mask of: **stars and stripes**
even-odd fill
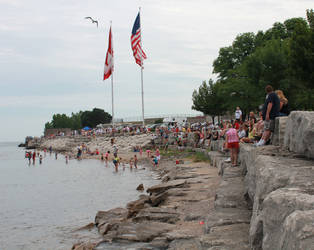
[[[109,37],[109,41],[108,48],[106,56],[104,71],[104,80],[108,79],[112,73],[114,69],[113,51],[112,38],[111,28],[110,26]]]
[[[147,57],[143,50],[142,51],[141,42],[141,36],[140,17],[140,13],[138,13],[134,23],[131,35],[131,47],[133,51],[133,55],[137,64],[142,67],[143,65],[143,60],[147,58]]]

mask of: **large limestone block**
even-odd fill
[[[284,140],[285,131],[287,119],[288,119],[288,116],[283,116],[285,117],[277,117],[275,120],[275,129],[273,134],[272,135],[272,144],[274,145],[283,146]]]
[[[274,157],[267,155],[258,155],[253,163],[253,164],[248,165],[246,179],[247,190],[250,198],[253,203],[253,212],[250,227],[250,242],[253,249],[260,249],[263,231],[262,229],[264,222],[263,211],[264,207],[263,202],[266,197],[272,192],[278,189],[286,187],[289,188],[299,188],[310,193],[314,191],[314,178],[313,180],[314,172],[313,163],[310,161],[280,157]],[[273,210],[277,209],[274,205]],[[269,210],[268,214],[272,212]]]
[[[269,194],[265,199],[263,203],[262,219],[263,221],[263,250],[272,249],[287,249],[285,248],[281,248],[282,243],[277,239],[286,238],[287,230],[286,226],[283,223],[288,220],[287,217],[291,215],[294,211],[298,210],[302,211],[307,210],[314,210],[314,196],[310,194],[302,193],[305,191],[298,188],[283,188],[275,191]],[[295,231],[289,231],[290,238],[297,239],[299,236],[297,230]],[[308,220],[304,223],[311,227],[311,215]],[[314,230],[312,236],[314,241]],[[312,230],[314,227],[312,222],[312,224]],[[292,249],[298,249],[296,248],[289,248]],[[291,219],[289,223],[291,225]],[[307,247],[302,249],[308,249]]]
[[[284,140],[284,146],[288,148],[289,150],[302,155],[306,156],[306,157],[314,159],[314,112],[304,111],[293,111],[289,116],[286,124],[286,128]]]
[[[303,250],[305,249],[310,250],[314,250],[314,210],[307,211],[296,211],[289,215],[285,221],[283,227],[284,228],[283,235],[280,240],[280,247],[277,249],[288,250]]]
[[[241,177],[233,177],[235,178],[230,178],[221,182],[215,196],[215,202],[214,204],[216,209],[223,208],[246,208],[247,204],[244,199],[244,191],[243,178]]]

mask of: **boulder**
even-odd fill
[[[119,224],[127,219],[128,210],[123,208],[116,208],[106,211],[98,211],[95,220],[95,225],[97,226],[98,230],[101,235],[105,235],[112,229],[113,229],[119,225]]]
[[[291,250],[298,249],[303,249],[314,250],[314,210],[309,210],[307,211],[296,211],[289,215],[286,219],[283,226],[283,234],[280,240],[280,244],[279,249]]]
[[[82,243],[78,243],[73,245],[71,249],[72,250],[92,250],[96,247],[98,243],[86,242]]]
[[[141,210],[132,220],[138,222],[143,221],[156,221],[173,224],[179,220],[179,215],[174,208],[170,208],[149,207]]]
[[[169,245],[168,249],[171,250],[201,250],[203,249],[201,244],[199,240],[197,239],[175,239],[177,240],[173,240]]]
[[[267,196],[263,202],[262,219],[263,217],[263,249],[287,249],[285,248],[281,248],[282,243],[277,240],[285,237],[287,228],[285,228],[284,222],[288,220],[287,217],[291,215],[295,211],[314,210],[314,196],[310,194],[304,193],[304,190],[297,188],[282,188],[272,192]],[[303,226],[311,228],[311,223],[313,223],[313,213],[311,216],[308,216],[308,220],[303,220]],[[288,226],[292,226],[291,221],[290,221]],[[289,248],[292,249],[301,249],[299,248]],[[303,213],[302,218],[306,215]],[[314,241],[314,234],[312,234],[313,239]],[[292,237],[297,237],[296,234]],[[303,249],[310,249],[308,248],[300,248]],[[314,228],[313,224],[312,225],[312,229]]]
[[[107,223],[111,221],[112,220],[123,220],[127,218],[127,214],[128,210],[124,208],[116,208],[106,211],[98,211],[95,218],[95,224],[97,227],[105,223]]]
[[[240,159],[243,169],[245,168],[247,173],[245,178],[246,192],[249,201],[253,203],[252,215],[249,234],[251,249],[280,249],[278,238],[282,237],[283,231],[284,230],[282,226],[287,216],[297,209],[302,210],[312,209],[309,205],[311,197],[314,193],[314,165],[312,161],[284,156],[279,156],[281,151],[278,151],[278,147],[270,146],[255,148],[251,146],[241,145]]]
[[[286,125],[287,119],[288,121],[288,116],[283,116],[285,117],[276,117],[275,122],[275,129],[273,133],[272,134],[271,143],[272,145],[283,146],[284,144],[284,140]]]
[[[145,190],[144,189],[144,185],[142,184],[141,184],[136,188],[136,190],[141,191]]]
[[[172,188],[182,187],[186,185],[186,180],[178,179],[180,180],[175,180],[164,183],[163,183],[156,185],[153,186],[147,189],[147,193],[153,193],[157,194],[165,191]]]
[[[151,223],[143,222],[137,223],[129,222],[125,222],[121,223],[112,236],[112,240],[114,241],[118,241],[141,242],[149,242],[153,240],[154,238],[159,237],[171,230],[175,229],[175,225],[171,225],[171,224],[152,221],[149,222]]]
[[[141,195],[140,199],[133,201],[132,201],[127,204],[128,213],[127,217],[129,218],[135,216],[139,211],[145,207],[145,204],[149,202],[150,197],[146,195]]]
[[[244,191],[243,178],[241,177],[233,177],[235,178],[230,178],[226,180],[222,180],[216,194],[215,201],[215,208],[247,208],[247,205],[244,199]]]
[[[153,194],[149,196],[149,201],[152,206],[155,207],[159,205],[165,201],[168,197],[168,191],[160,193],[156,194]]]
[[[284,146],[288,148],[289,150],[305,156],[309,158],[314,159],[314,112],[304,111],[293,111],[289,116],[286,124],[286,128],[284,140]]]
[[[238,223],[240,224],[225,225],[223,226],[213,227],[210,234],[206,234],[200,237],[200,241],[202,245],[203,249],[222,250],[250,250],[247,234],[248,236],[249,225],[245,223]]]
[[[250,224],[251,212],[246,209],[232,208],[219,208],[214,211],[207,216],[205,224],[205,233],[210,233],[211,229],[220,226],[236,224],[243,224],[241,223]]]

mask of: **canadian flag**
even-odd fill
[[[111,28],[110,26],[109,35],[109,43],[107,52],[106,57],[104,69],[104,80],[108,79],[112,73],[114,69],[113,51],[112,41],[112,37]]]

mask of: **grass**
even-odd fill
[[[194,161],[192,162],[210,162],[210,159],[202,152],[193,152],[195,153],[191,154],[189,158],[190,158]]]
[[[174,149],[169,148],[167,151],[161,149],[160,152],[163,157],[170,158],[188,158],[192,160],[194,162],[210,162],[209,158],[202,152],[196,152],[190,149],[185,150],[181,151]]]

